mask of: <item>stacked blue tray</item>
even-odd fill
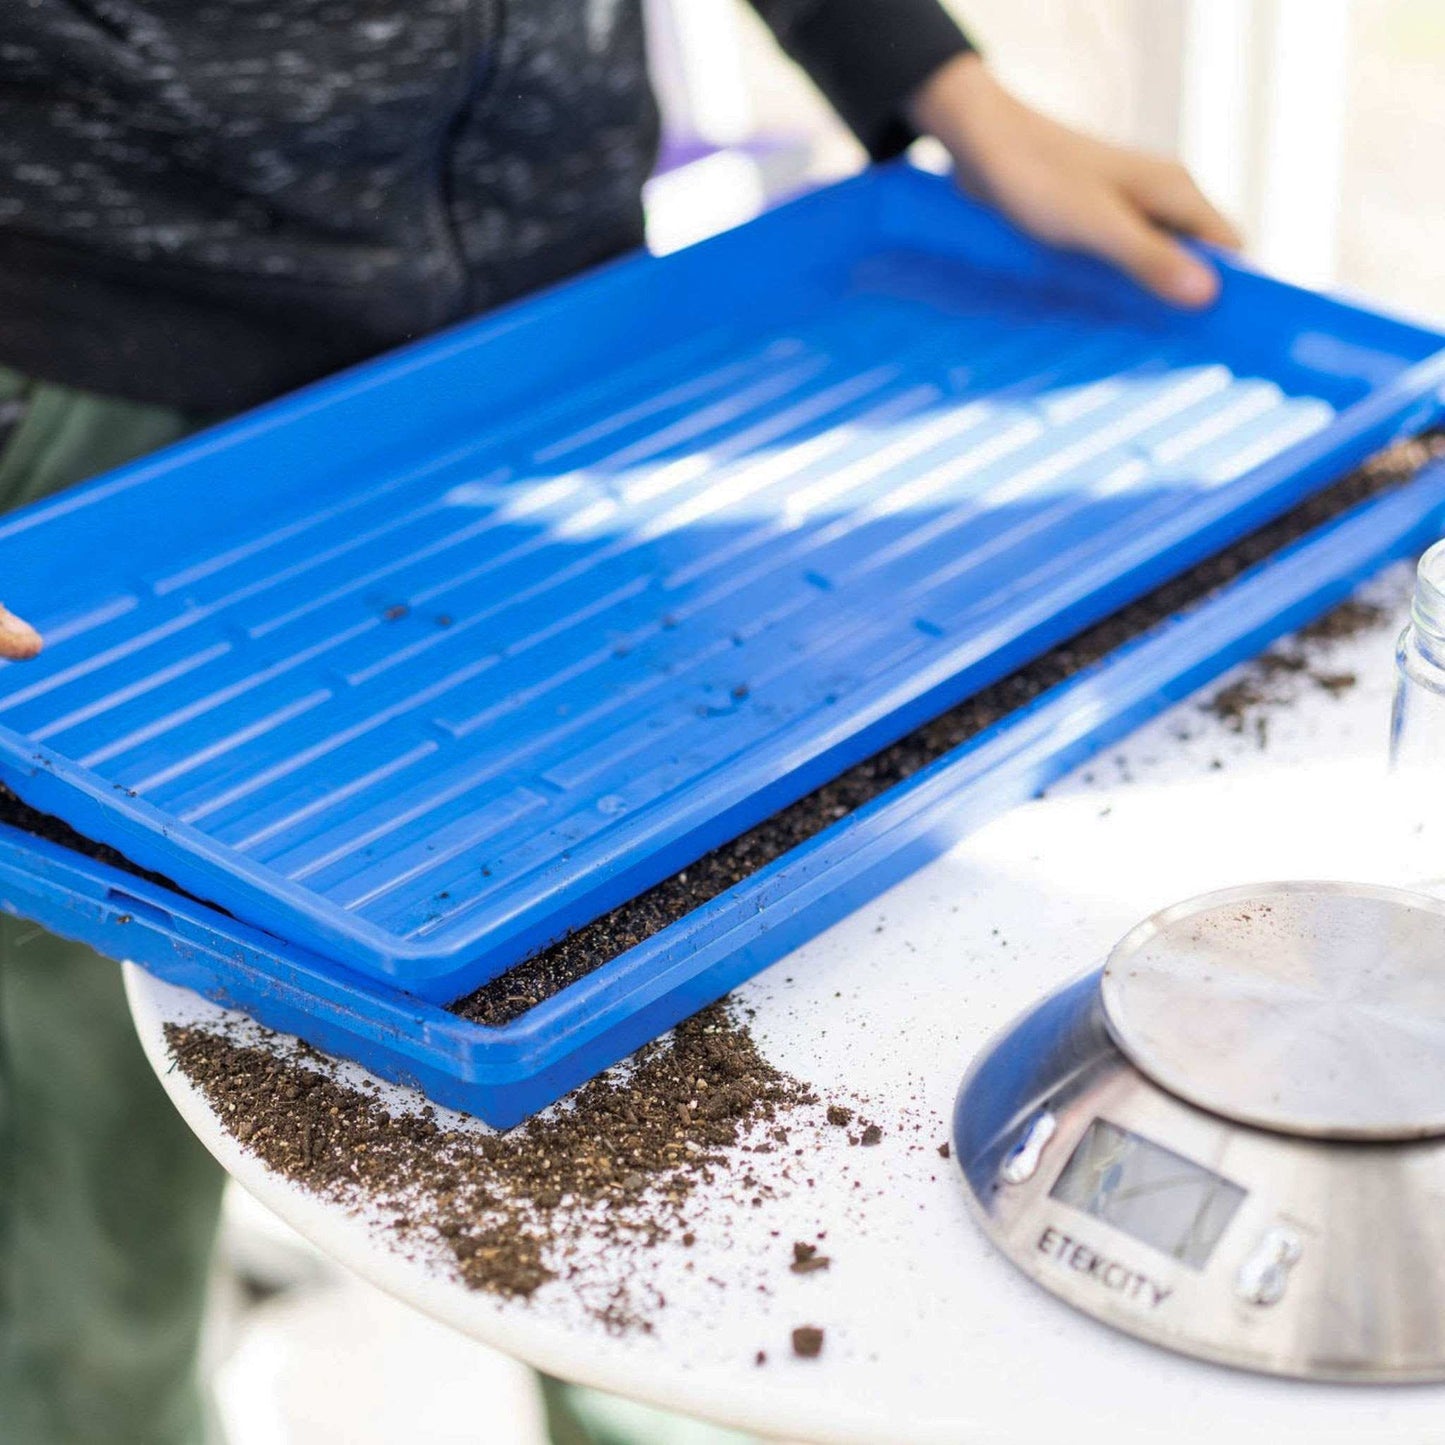
[[[14,834],[0,848],[5,905],[203,987],[501,1122],[513,1119],[768,961],[797,927],[709,954],[694,919],[677,949],[649,942],[567,992],[566,1048],[543,1062],[532,1016],[500,1031],[463,1024],[434,1006],[471,990],[1292,504],[1436,412],[1445,364],[1437,334],[1225,264],[1221,304],[1198,316],[1163,309],[1093,263],[1041,249],[934,177],[893,166],[808,197],[666,260],[636,257],[346,374],[0,522],[5,601],[41,626],[49,645],[37,662],[0,668],[0,777],[24,799],[229,911],[231,918]],[[1368,539],[1295,588],[1318,604],[1434,527],[1439,503],[1429,481],[1372,508]],[[1141,707],[1095,682],[1086,696],[1095,730],[1044,748],[1030,768],[1061,766]],[[1204,662],[1161,643],[1150,706]],[[458,1031],[481,1039],[423,1067],[407,1046]],[[831,853],[812,890],[846,903],[850,862]],[[719,938],[766,894],[708,904]],[[342,1039],[318,1022],[343,995],[352,1033]],[[1210,666],[1239,652],[1213,640]]]

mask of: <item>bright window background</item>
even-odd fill
[[[1346,126],[1341,173],[1342,202],[1339,221],[1339,278],[1344,284],[1388,303],[1445,322],[1445,196],[1438,181],[1445,163],[1445,4],[1440,0],[1354,0],[1351,14]]]

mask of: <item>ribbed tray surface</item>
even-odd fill
[[[85,547],[86,498],[0,536],[7,602],[39,614],[50,643],[38,663],[0,670],[0,718],[14,758],[51,761],[16,787],[52,808],[78,779],[93,799],[74,819],[255,921],[354,962],[445,993],[464,958],[475,982],[785,801],[1042,644],[1036,630],[1089,605],[1217,506],[1219,493],[1335,419],[1329,397],[1238,364],[1208,335],[1028,301],[1012,289],[982,285],[963,259],[862,245],[834,284],[793,307],[734,308],[505,413],[437,427],[399,455],[384,448],[391,406],[384,386],[337,424],[376,430],[373,456],[328,474],[324,446],[296,452],[294,486],[272,486],[255,509],[219,502],[222,526],[174,525],[137,485],[110,555],[66,595],[35,596],[23,579],[37,550]],[[245,495],[245,443],[220,474],[197,463],[188,504],[204,515],[215,489]]]

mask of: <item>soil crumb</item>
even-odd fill
[[[818,1253],[818,1245],[800,1241],[793,1244],[792,1251],[792,1261],[789,1267],[792,1273],[804,1275],[828,1269],[831,1264],[831,1257]]]
[[[824,1342],[824,1329],[814,1326],[802,1326],[792,1330],[792,1345],[795,1355],[802,1358],[817,1358],[821,1353]]]
[[[225,1032],[170,1024],[165,1029],[171,1055],[234,1138],[271,1169],[330,1202],[378,1213],[404,1247],[440,1256],[469,1288],[524,1299],[553,1281],[574,1282],[586,1312],[611,1331],[648,1330],[664,1301],[647,1283],[639,1258],[666,1239],[691,1240],[686,1206],[695,1188],[732,1173],[751,1199],[766,1188],[747,1169],[749,1135],[765,1136],[783,1113],[821,1112],[814,1090],[765,1061],[740,1014],[726,1002],[711,1006],[541,1115],[505,1134],[442,1124],[431,1106],[416,1113],[390,1110],[372,1093],[338,1080],[321,1054],[247,1022]],[[586,1281],[574,1263],[583,1254],[606,1256],[606,1287]],[[791,1165],[777,1177],[791,1181]]]
[[[501,1026],[680,919],[1004,717],[1142,633],[1213,594],[1244,571],[1353,506],[1404,483],[1434,456],[1445,454],[1445,432],[1437,432],[1394,445],[1283,516],[943,714],[635,898],[581,928],[451,1005],[452,1012],[483,1025]],[[1347,603],[1335,615],[1304,630],[1305,641],[1326,641],[1370,625],[1368,603]],[[1244,730],[1257,704],[1242,694],[1221,703],[1225,724]]]
[[[1329,652],[1337,644],[1379,628],[1391,614],[1387,608],[1363,598],[1352,598],[1299,631],[1287,642],[1266,651],[1202,704],[1202,708],[1235,734],[1252,733],[1261,749],[1268,745],[1269,727],[1268,709],[1292,706],[1298,699],[1301,687],[1309,685],[1337,698],[1357,684],[1356,674],[1329,666]]]
[[[1305,643],[1315,643],[1347,640],[1378,627],[1387,617],[1387,609],[1365,599],[1353,598],[1347,600],[1328,613],[1302,628],[1296,636]]]

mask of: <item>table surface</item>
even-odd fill
[[[752,1172],[777,1192],[757,1206],[739,1197],[736,1177],[720,1176],[689,1204],[695,1247],[668,1240],[639,1262],[578,1246],[572,1276],[513,1303],[465,1290],[434,1261],[404,1253],[380,1222],[311,1198],[242,1151],[164,1052],[164,1021],[220,1021],[222,1010],[126,966],[133,1015],[153,1065],[189,1124],[240,1183],[331,1256],[433,1317],[554,1374],[754,1432],[797,1440],[899,1442],[1122,1438],[1249,1441],[1438,1439],[1445,1387],[1367,1388],[1300,1384],[1228,1371],[1158,1351],[1075,1313],[1027,1281],[989,1247],[967,1212],[961,1175],[937,1151],[964,1067],[998,1029],[1052,988],[1095,965],[1124,930],[1154,909],[1213,887],[1280,877],[1346,877],[1403,884],[1436,874],[1416,800],[1385,787],[1380,771],[1393,671],[1393,638],[1408,599],[1408,570],[1396,568],[1372,585],[1392,619],[1317,653],[1316,672],[1357,675],[1356,686],[1334,691],[1299,673],[1269,680],[1279,697],[1235,732],[1191,699],[1035,802],[1011,812],[739,990],[765,1057],[833,1097],[858,1096],[886,1132],[878,1148],[849,1148],[844,1129],[804,1130],[812,1188],[782,1180],[780,1156],[747,1156]],[[583,1307],[589,1285],[604,1290],[617,1267],[641,1271],[667,1301],[650,1332],[611,1336]],[[790,1242],[825,1232],[832,1268],[804,1277],[787,1272]],[[804,1322],[826,1328],[821,1358],[792,1358],[789,1332]],[[388,1100],[417,1109],[420,1096],[383,1085]]]

